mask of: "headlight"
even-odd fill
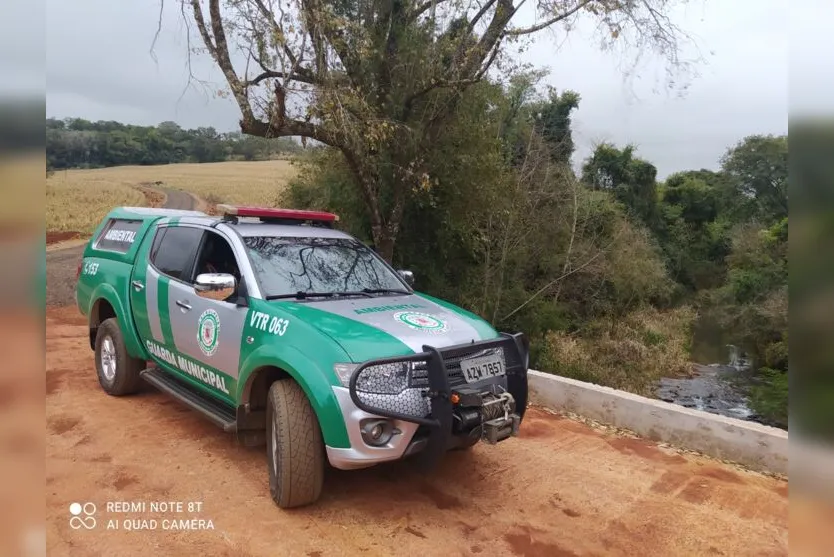
[[[354,371],[358,368],[359,364],[349,363],[335,363],[334,366],[334,371],[338,377],[344,387],[348,387],[350,379]]]
[[[412,366],[412,362],[396,362],[392,363],[373,365],[363,369],[357,379],[356,388],[358,392],[381,394],[399,394],[408,387],[408,379]],[[354,372],[361,364],[343,363],[336,363],[333,370],[339,378],[343,386],[349,386],[350,379]]]

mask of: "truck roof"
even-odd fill
[[[248,237],[303,237],[326,238],[353,238],[348,234],[334,229],[333,224],[339,220],[336,214],[322,211],[267,207],[244,206],[224,204],[218,204],[216,208],[222,216],[223,222],[234,227],[241,236]]]
[[[331,228],[301,224],[290,224],[270,222],[263,222],[255,217],[240,217],[232,219],[225,219],[220,216],[209,215],[200,211],[159,208],[121,206],[113,209],[103,221],[101,226],[94,236],[98,236],[108,222],[131,220],[140,220],[145,222],[141,229],[161,218],[182,218],[184,222],[199,223],[209,225],[221,222],[234,228],[244,237],[265,236],[290,237],[338,238],[353,239],[350,234]]]
[[[353,238],[348,234],[339,230],[312,226],[279,224],[252,222],[245,222],[241,221],[237,223],[225,223],[233,226],[243,237],[261,236],[270,237],[274,236],[279,237],[304,237],[327,238]]]
[[[138,207],[125,206],[123,207],[118,207],[115,211],[130,213],[133,213],[142,216],[166,217],[173,216],[209,216],[205,213],[200,211],[160,208]]]

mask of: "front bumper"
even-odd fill
[[[341,410],[347,428],[350,444],[350,448],[342,448],[326,447],[329,462],[335,468],[347,470],[363,468],[387,461],[397,460],[403,457],[419,426],[416,423],[394,419],[393,426],[397,432],[387,443],[381,446],[369,446],[363,439],[360,432],[360,424],[363,420],[378,419],[379,415],[370,413],[357,407],[352,400],[348,388],[342,387],[332,387]]]
[[[347,389],[334,388],[345,418],[351,443],[351,449],[327,448],[331,464],[339,468],[358,468],[419,453],[427,467],[437,463],[446,451],[457,446],[474,444],[482,438],[493,443],[515,434],[525,411],[528,397],[527,374],[529,363],[529,343],[524,335],[502,333],[499,338],[441,348],[424,346],[422,352],[406,356],[366,361],[353,372]],[[370,367],[403,362],[420,364],[420,377],[409,376],[409,388],[397,395],[368,393],[357,389],[357,379]],[[459,367],[461,360],[496,351],[502,351],[506,374],[467,384]],[[366,444],[359,433],[359,420],[374,417],[391,418],[398,433],[384,447],[372,447]],[[484,396],[502,405],[503,411],[488,417]],[[346,393],[350,400],[344,400]]]

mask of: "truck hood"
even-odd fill
[[[446,302],[421,294],[318,301],[286,304],[284,308],[339,343],[355,363],[377,358],[390,357],[423,351],[423,346],[428,345],[440,348],[453,345],[494,338],[499,335],[488,323],[476,315]]]

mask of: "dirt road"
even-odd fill
[[[74,287],[78,265],[81,259],[85,245],[73,241],[74,245],[61,249],[47,251],[47,277],[46,300],[48,305],[74,305]],[[193,210],[197,208],[199,201],[194,195],[182,191],[166,188],[158,188],[167,196],[163,207],[172,209]]]
[[[264,450],[240,448],[231,437],[167,397],[151,390],[125,399],[106,396],[98,385],[84,319],[74,308],[49,308],[47,315],[47,429],[46,468],[48,546],[50,555],[284,556],[376,555],[495,555],[563,557],[587,555],[787,555],[788,483],[747,472],[705,459],[671,453],[641,440],[609,435],[538,409],[530,409],[519,436],[493,447],[479,446],[469,453],[450,453],[438,471],[427,475],[407,461],[354,472],[328,471],[321,501],[311,507],[282,512],[269,499]],[[94,502],[96,527],[91,530],[70,527],[70,504]],[[210,519],[213,529],[171,530],[172,519]],[[159,501],[184,503],[183,512],[150,512],[150,503]],[[120,513],[107,502],[145,503],[145,511]],[[188,502],[202,502],[200,511],[188,511]],[[126,524],[154,529],[125,531]]]
[[[166,194],[166,201],[164,205],[165,208],[184,210],[195,210],[198,202],[193,195],[183,191],[166,188],[159,188]]]

